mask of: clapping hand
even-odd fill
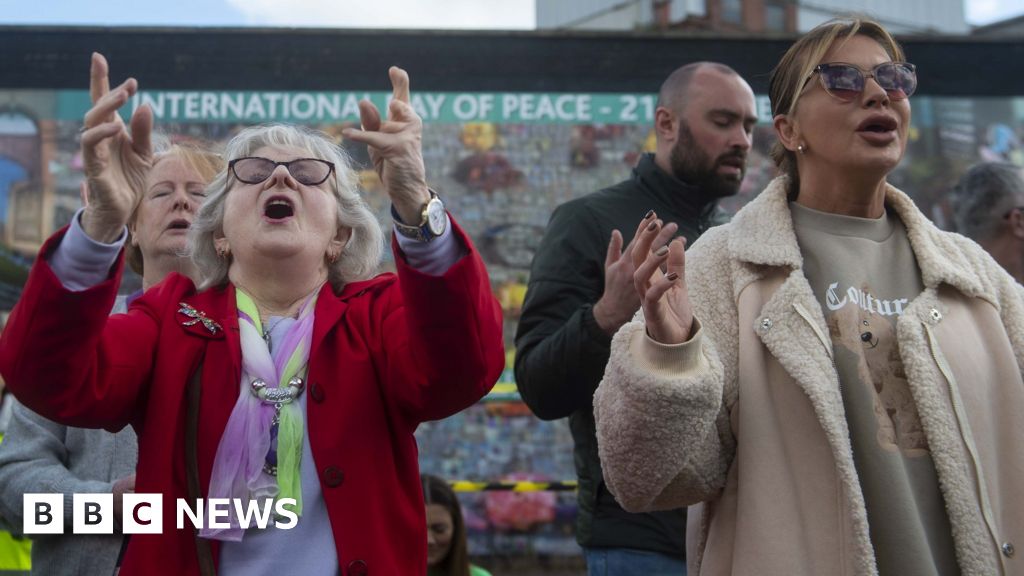
[[[594,319],[604,332],[611,335],[632,318],[640,306],[640,300],[634,285],[635,268],[632,253],[639,237],[639,231],[624,249],[623,238],[619,230],[613,230],[606,256],[604,292],[593,308]],[[657,226],[657,232],[654,239],[647,247],[662,247],[674,236],[679,227],[674,223],[662,224],[653,211],[649,211],[642,222],[641,227]]]
[[[685,238],[676,238],[670,242],[667,249],[650,250],[659,236],[660,226],[657,222],[653,225],[646,220],[639,225],[631,255],[636,270],[633,276],[635,288],[643,308],[648,335],[657,342],[664,344],[678,344],[690,340],[693,321],[693,313],[685,280]]]

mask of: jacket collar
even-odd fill
[[[226,339],[235,373],[240,374],[240,360],[241,356],[237,306],[234,289],[231,283],[186,296],[178,306],[186,305],[215,322],[218,328],[212,331],[201,322],[191,322],[194,318],[178,313],[176,318],[187,333],[208,339]],[[335,293],[331,285],[327,283],[322,287],[316,304],[314,326],[310,352],[311,356],[327,334],[342,317],[352,299],[360,297],[369,292],[374,292],[394,282],[397,277],[393,274],[382,274],[368,280],[347,283],[339,293]]]
[[[642,155],[637,165],[633,170],[633,179],[652,196],[673,208],[679,216],[702,220],[706,220],[711,217],[717,206],[717,198],[708,194],[699,187],[682,181],[661,169],[656,163],[654,154],[648,153]]]
[[[224,338],[225,331],[237,332],[238,316],[235,292],[232,285],[228,284],[199,292],[194,292],[183,298],[178,308],[186,307],[195,312],[186,314],[178,312],[178,320],[185,331],[205,338],[216,339]],[[326,282],[320,291],[315,312],[317,325],[332,326],[341,316],[349,301],[370,291],[374,291],[391,283],[395,278],[395,274],[382,274],[372,279],[347,283],[340,292],[335,293],[330,284]],[[196,318],[197,314],[214,322],[213,329]]]
[[[731,225],[744,233],[728,235],[728,249],[731,257],[756,265],[781,266],[797,269],[802,268],[803,261],[794,229],[786,192],[788,180],[783,176],[773,180],[765,190],[736,214]],[[992,297],[968,256],[952,239],[949,234],[941,231],[924,216],[908,196],[887,183],[885,204],[895,212],[905,226],[926,287],[933,288],[945,283],[972,297]]]
[[[314,313],[314,325],[311,343],[310,355],[311,359],[326,335],[337,323],[348,308],[350,300],[360,297],[369,292],[374,292],[394,282],[397,277],[393,274],[382,274],[368,280],[352,282],[345,285],[339,293],[335,293],[330,283],[325,283],[318,296]]]
[[[222,339],[226,337],[226,332],[237,328],[237,313],[232,314],[225,310],[227,306],[234,312],[234,295],[223,287],[197,292],[193,288],[175,304],[175,320],[186,333],[206,339]]]

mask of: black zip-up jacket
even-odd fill
[[[596,442],[592,400],[609,358],[611,338],[598,327],[591,309],[603,294],[605,257],[613,228],[619,230],[628,244],[645,213],[652,208],[664,222],[676,222],[690,245],[709,227],[726,221],[712,197],[664,172],[655,164],[653,154],[643,155],[629,180],[563,204],[555,210],[532,264],[531,274],[516,337],[515,377],[521,396],[534,413],[545,421],[568,417],[575,445],[574,458],[579,482],[577,540],[584,547],[622,547],[648,550],[683,558],[685,540],[685,509],[632,515],[622,509],[603,483]]]

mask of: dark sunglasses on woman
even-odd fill
[[[278,166],[284,165],[294,179],[301,184],[311,186],[320,184],[327,180],[334,169],[334,164],[324,160],[309,158],[302,158],[284,162],[279,162],[260,157],[244,157],[229,161],[228,167],[239,181],[250,184],[259,184],[267,180]]]
[[[858,98],[864,89],[868,78],[873,78],[878,85],[887,92],[890,99],[899,100],[907,98],[913,94],[917,86],[916,66],[905,62],[888,62],[879,64],[866,73],[856,66],[848,63],[835,62],[818,64],[807,78],[808,82],[814,74],[818,74],[824,89],[832,96],[840,100],[848,102]]]

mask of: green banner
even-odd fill
[[[412,105],[426,123],[463,123],[472,122],[562,124],[652,124],[657,97],[650,94],[421,92],[412,94]],[[133,97],[128,112],[145,103],[151,107],[158,122],[213,123],[247,123],[280,122],[316,124],[358,121],[358,101],[368,99],[383,111],[391,97],[391,92],[281,92],[259,91],[144,91]],[[66,120],[80,119],[89,107],[88,91],[59,91],[57,119]],[[758,100],[758,111],[762,121],[766,121],[767,99],[761,96]]]

